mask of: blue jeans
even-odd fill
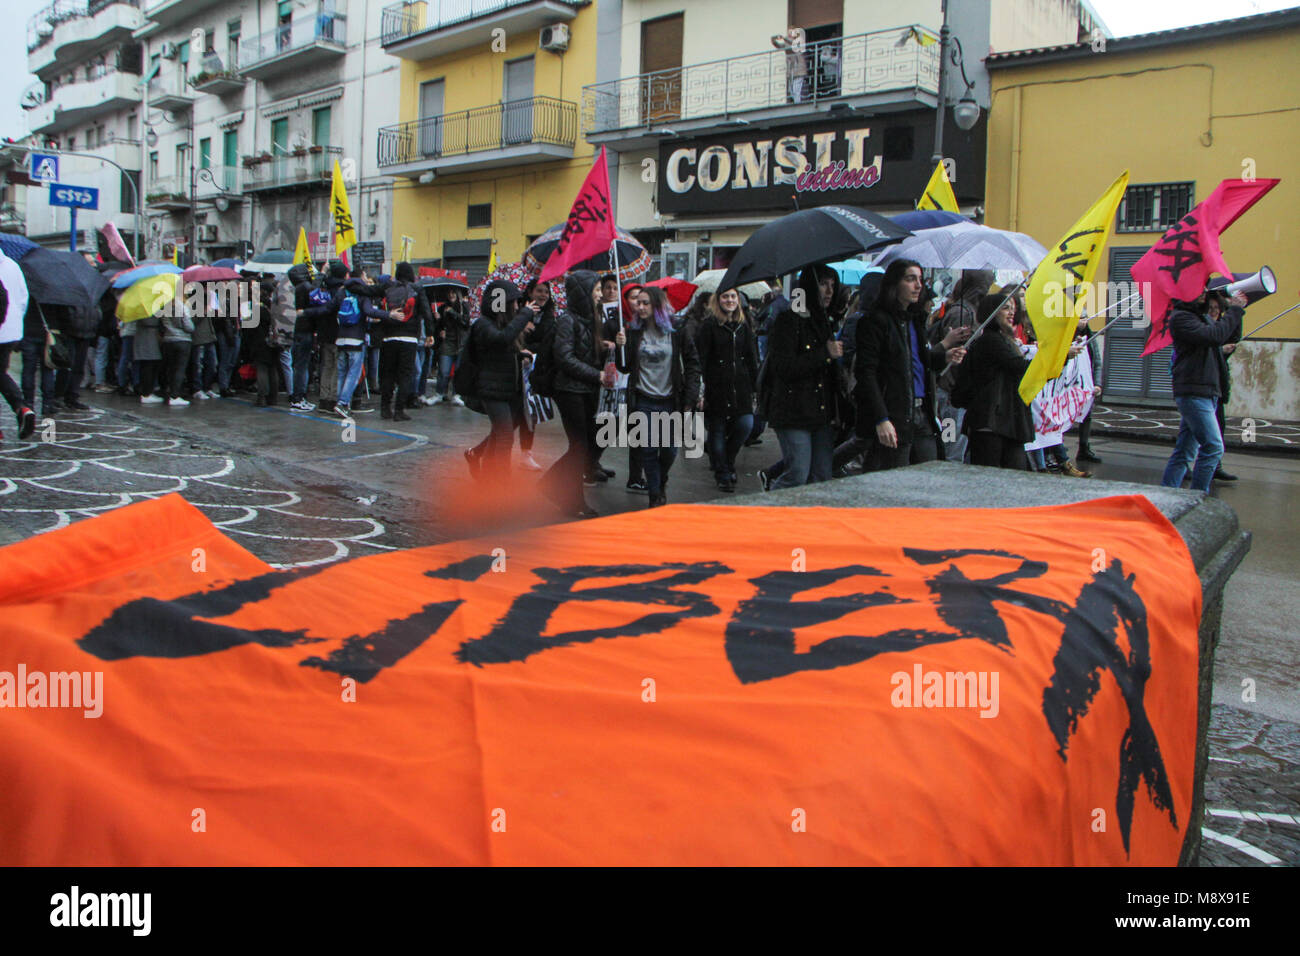
[[[753,431],[754,417],[751,413],[727,418],[721,418],[708,421],[708,443],[709,453],[716,476],[719,480],[735,476],[735,461],[740,449]]]
[[[111,341],[108,337],[100,335],[97,340],[95,348],[93,362],[94,385],[106,385],[107,368]]]
[[[208,391],[217,377],[217,367],[218,363],[216,342],[193,346],[191,353],[190,366],[190,383],[195,391]]]
[[[292,367],[293,371],[291,400],[295,401],[304,400],[308,390],[311,356],[314,344],[314,334],[295,332],[292,350]]]
[[[121,336],[121,349],[116,371],[119,388],[129,386],[139,386],[138,370],[133,359],[134,345],[134,334]]]
[[[1168,460],[1161,482],[1162,486],[1179,488],[1188,470],[1192,469],[1192,489],[1209,492],[1212,478],[1219,465],[1224,449],[1222,438],[1216,416],[1217,399],[1213,397],[1181,396],[1174,399],[1181,416],[1180,427],[1174,451]]]
[[[44,338],[24,338],[21,342],[22,368],[21,383],[24,405],[36,409],[36,393],[37,376],[39,372],[42,409],[42,413],[51,406],[55,398],[55,371],[44,366]]]
[[[368,340],[373,344],[368,345],[366,350],[365,369],[366,380],[370,391],[374,392],[378,390],[379,374],[379,366],[381,351],[380,341],[376,335]]]
[[[449,394],[454,363],[456,358],[455,354],[443,353],[438,355],[438,371],[436,387],[436,393],[445,396]]]
[[[775,428],[783,456],[784,472],[769,485],[771,489],[794,487],[831,479],[833,452],[833,437],[829,424],[812,429]]]
[[[337,349],[337,404],[350,406],[364,366],[365,350],[360,347],[355,348],[343,347]]]
[[[218,335],[216,345],[218,356],[217,383],[219,390],[225,390],[230,388],[232,378],[238,359],[240,348],[240,330],[236,328],[230,341]]]
[[[663,487],[667,480],[668,473],[676,457],[677,448],[670,445],[657,447],[641,447],[637,449],[649,495],[657,496],[663,493]],[[672,397],[654,398],[639,393],[635,399],[636,406],[635,411],[628,414],[643,413],[648,416],[661,412],[667,413],[674,411],[674,403]],[[645,427],[645,438],[648,443],[652,434],[667,438],[669,429],[659,429],[650,423],[654,420],[648,418]]]
[[[285,387],[285,391],[289,391],[294,381],[293,372],[294,366],[290,347],[277,350]]]

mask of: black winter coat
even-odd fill
[[[935,375],[947,365],[946,350],[940,345],[929,346],[924,327],[926,315],[916,307],[904,314],[895,309],[875,309],[857,323],[855,362],[857,413],[857,431],[861,436],[874,438],[876,425],[887,419],[893,424],[900,445],[911,443],[913,429],[912,422],[914,387],[910,337],[907,330],[909,324],[916,330],[924,369],[926,392],[923,403],[924,414],[931,420],[935,420],[934,399],[936,386]]]
[[[553,355],[556,369],[554,388],[556,392],[596,394],[599,390],[604,361],[599,353],[598,326],[591,299],[592,291],[597,279],[596,273],[583,270],[572,273],[565,279],[568,308],[557,320]]]
[[[1019,395],[1019,384],[1031,361],[1022,355],[1018,344],[996,329],[988,329],[973,342],[964,360],[968,368],[962,373],[971,376],[972,396],[967,408],[961,431],[968,435],[984,429],[1015,442],[1026,443],[1034,440],[1032,412]]]
[[[485,315],[472,325],[470,331],[470,347],[479,368],[475,395],[479,400],[509,401],[522,395],[522,380],[520,372],[521,355],[516,346],[516,339],[531,319],[531,313],[524,312],[517,315],[504,327],[498,325],[490,315]]]
[[[454,356],[459,354],[466,335],[470,327],[469,315],[463,302],[456,305],[447,302],[438,307],[434,334],[445,333],[438,343],[441,354]]]
[[[695,344],[683,327],[674,329],[671,337],[673,352],[671,383],[674,411],[693,411],[699,399],[701,365]],[[624,330],[627,337],[624,348],[615,350],[616,365],[619,371],[628,374],[627,396],[629,412],[636,409],[638,397],[637,384],[639,380],[639,345],[644,329],[638,328]]]
[[[758,374],[758,364],[756,340],[751,328],[746,322],[726,323],[711,321],[701,327],[696,343],[703,378],[706,419],[718,420],[750,414],[754,411],[754,397]]]
[[[812,429],[832,424],[839,374],[835,363],[826,350],[826,342],[834,336],[833,326],[829,318],[802,314],[788,307],[774,318],[769,327],[767,357],[771,392],[767,421],[775,428]]]
[[[1221,374],[1223,364],[1222,347],[1240,329],[1227,317],[1214,322],[1183,307],[1176,306],[1168,318],[1168,329],[1173,339],[1174,359],[1171,375],[1173,396],[1178,397],[1188,396],[1219,398],[1223,393]]]

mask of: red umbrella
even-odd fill
[[[183,270],[182,277],[185,282],[199,282],[237,280],[241,278],[240,273],[230,268],[204,265],[195,265]]]
[[[698,288],[695,284],[673,277],[665,277],[646,283],[646,286],[657,287],[664,291],[674,311],[680,311],[688,305]]]

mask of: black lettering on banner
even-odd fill
[[[608,198],[594,185],[587,186],[595,194],[594,198],[589,198],[584,191],[576,200],[563,229],[556,249],[557,253],[566,249],[574,237],[583,234],[586,230],[583,222],[605,222],[608,218]]]
[[[1199,264],[1203,261],[1200,245],[1200,237],[1197,227],[1198,221],[1194,215],[1189,213],[1172,228],[1154,249],[1156,254],[1171,259],[1169,263],[1158,267],[1160,271],[1169,272],[1175,284],[1179,282],[1183,270]]]
[[[1082,237],[1102,233],[1102,229],[1094,228],[1073,233],[1062,240],[1058,246],[1058,250],[1061,254],[1055,260],[1055,264],[1060,265],[1063,270],[1068,272],[1078,281],[1083,281],[1084,276],[1083,272],[1096,246],[1095,241],[1090,245],[1086,253],[1074,251],[1071,247],[1073,241]]]
[[[643,636],[669,630],[684,619],[713,616],[720,611],[707,594],[697,590],[678,590],[733,571],[719,562],[670,562],[662,564],[587,566],[560,568],[536,568],[531,572],[542,580],[528,592],[519,596],[487,635],[463,642],[456,655],[459,662],[481,665],[522,661],[533,654],[550,649],[607,638]],[[675,611],[652,611],[631,622],[542,636],[553,614],[565,602],[621,601],[633,606],[666,605],[680,609]],[[586,579],[629,577],[670,570],[676,573],[653,580],[615,584],[578,591],[574,588]]]

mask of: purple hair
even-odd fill
[[[645,286],[638,290],[637,296],[643,293],[650,297],[654,319],[660,331],[665,334],[670,334],[673,330],[673,312],[667,297],[663,290],[654,286]],[[642,327],[639,315],[634,314],[629,320],[628,326],[635,329]]]

